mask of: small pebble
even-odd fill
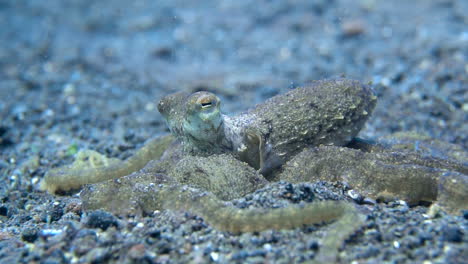
[[[111,214],[107,212],[101,210],[97,210],[92,212],[88,215],[88,217],[86,222],[86,226],[92,228],[100,228],[103,230],[107,230],[110,226],[114,226],[117,227],[118,225],[117,219]]]
[[[64,231],[63,230],[57,229],[45,229],[43,230],[42,230],[40,234],[42,234],[40,235],[44,237],[55,236],[60,234]]]
[[[363,21],[359,20],[355,19],[357,20],[351,20],[343,22],[342,27],[343,34],[346,36],[356,36],[364,33],[365,31],[365,25]]]
[[[132,246],[129,251],[128,254],[130,258],[135,259],[141,259],[144,257],[146,249],[144,244],[135,244],[137,245]]]
[[[27,242],[32,243],[38,238],[38,230],[37,228],[27,227],[22,231],[21,236],[22,240]]]
[[[219,259],[219,253],[215,252],[211,252],[210,254],[210,258],[213,259],[211,260],[217,262]]]
[[[0,207],[0,216],[7,216],[8,212],[8,207],[4,205],[3,205],[1,206]]]
[[[463,216],[465,220],[468,220],[468,210],[463,210]]]
[[[463,231],[460,229],[456,227],[454,227],[444,226],[442,229],[442,239],[445,241],[459,243],[463,241]]]

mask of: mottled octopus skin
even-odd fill
[[[190,95],[183,93],[172,94],[161,100],[158,109],[166,119],[172,133],[181,141],[184,151],[168,137],[151,140],[133,156],[125,161],[109,161],[103,156],[96,155],[94,164],[79,162],[69,169],[61,168],[50,171],[43,181],[43,189],[51,191],[75,189],[84,184],[106,181],[86,186],[80,195],[85,210],[101,208],[120,214],[150,213],[162,209],[191,211],[201,216],[216,229],[238,233],[275,229],[293,228],[320,222],[336,220],[325,239],[321,243],[321,248],[315,259],[322,263],[332,263],[336,261],[338,250],[343,240],[363,225],[364,218],[351,203],[334,201],[320,201],[309,204],[276,209],[241,209],[232,207],[222,201],[240,197],[267,184],[259,173],[251,167],[260,168],[262,172],[273,170],[280,179],[295,182],[319,180],[334,180],[349,181],[350,186],[374,198],[390,196],[416,203],[421,200],[432,201],[455,212],[467,206],[468,171],[466,152],[454,146],[418,136],[391,135],[391,140],[382,144],[367,143],[354,140],[348,144],[363,125],[375,105],[376,98],[370,88],[356,81],[340,79],[329,81],[319,81],[272,98],[247,112],[234,117],[225,116],[220,113],[220,100],[214,94],[201,92]],[[282,169],[274,169],[287,161]],[[345,145],[353,148],[339,147]]]
[[[205,156],[228,152],[234,153],[236,157],[267,174],[284,163],[291,157],[307,147],[323,145],[343,146],[356,136],[365,123],[376,104],[376,97],[370,87],[354,80],[344,79],[317,81],[295,89],[283,94],[275,96],[245,113],[232,117],[227,116],[220,113],[220,100],[214,94],[206,92],[198,92],[191,95],[182,92],[169,95],[161,100],[158,106],[159,111],[166,119],[171,131],[182,143],[185,149],[190,153]],[[202,104],[210,104],[206,108]]]
[[[354,141],[346,147],[324,146],[306,149],[294,157],[283,166],[278,178],[290,182],[313,182],[322,180],[347,182],[350,186],[366,196],[374,199],[387,200],[401,199],[411,204],[417,204],[421,202],[432,202],[441,207],[446,211],[456,214],[463,210],[468,210],[468,155],[461,147],[426,137],[405,133],[397,133],[388,138],[376,142]]]
[[[80,194],[83,204],[83,208],[87,210],[98,209],[104,209],[120,214],[150,214],[164,209],[189,211],[200,216],[214,228],[220,231],[226,231],[236,234],[244,232],[259,232],[270,229],[276,230],[297,228],[302,226],[334,221],[326,230],[327,235],[320,243],[320,250],[313,260],[319,263],[336,263],[338,256],[338,251],[344,240],[361,228],[365,220],[365,216],[358,211],[353,204],[345,201],[326,200],[303,204],[289,206],[281,208],[236,208],[229,203],[225,203],[212,193],[206,192],[197,188],[192,188],[175,182],[174,178],[161,174],[142,172],[123,177],[117,181],[109,181],[86,186]]]

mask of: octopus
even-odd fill
[[[353,203],[342,201],[321,201],[273,209],[260,208],[241,209],[230,206],[229,201],[246,195],[275,181],[285,181],[294,183],[324,180],[345,182],[364,196],[383,201],[400,199],[412,204],[428,202],[453,214],[468,209],[468,178],[467,153],[460,147],[415,134],[401,133],[377,140],[356,138],[376,106],[377,98],[371,87],[358,81],[346,79],[316,81],[273,97],[249,110],[236,116],[224,115],[221,111],[221,101],[215,94],[203,91],[191,94],[180,92],[166,96],[158,103],[158,110],[165,119],[172,135],[152,139],[127,160],[110,159],[92,150],[80,152],[71,166],[50,170],[41,182],[41,189],[54,193],[84,187],[80,194],[85,209],[105,209],[118,214],[149,214],[156,210],[187,210],[199,215],[214,228],[235,233],[259,231],[270,229],[288,229],[323,222],[335,221],[328,237],[322,243],[318,261],[329,261],[334,259],[342,242],[362,226],[366,218]]]
[[[267,176],[303,149],[311,146],[328,145],[343,146],[352,140],[363,126],[374,107],[377,98],[369,87],[356,81],[346,80],[337,80],[333,81],[319,81],[303,87],[296,88],[283,95],[273,97],[245,113],[232,117],[224,115],[220,112],[220,99],[214,94],[207,92],[198,92],[191,95],[183,92],[170,95],[159,101],[158,110],[165,118],[172,133],[180,140],[185,152],[195,155],[206,156],[222,153],[231,153],[237,158],[247,163]]]

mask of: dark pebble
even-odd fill
[[[0,147],[5,147],[13,145],[13,141],[7,137],[8,128],[4,126],[0,126]]]
[[[450,227],[446,226],[442,228],[442,239],[445,241],[459,243],[463,241],[463,231],[456,227]]]
[[[367,259],[376,256],[380,254],[380,251],[378,247],[371,245],[370,245],[362,252],[358,255],[358,258],[363,259]]]
[[[171,244],[166,241],[160,241],[156,246],[158,255],[159,254],[169,254],[173,249],[171,245]]]
[[[313,240],[314,241],[310,241],[308,244],[308,249],[313,250],[315,251],[319,249],[319,245],[317,241]]]
[[[281,238],[276,232],[272,232],[272,233],[266,236],[264,241],[265,243],[269,243],[273,244],[278,243],[281,239]]]
[[[6,206],[2,205],[1,207],[0,205],[0,216],[7,216],[8,212],[8,208]]]
[[[379,230],[373,229],[369,231],[366,233],[378,242],[382,242],[383,241],[382,234]]]
[[[420,247],[423,245],[424,241],[416,237],[408,237],[404,242],[408,248],[413,249]]]
[[[114,226],[117,227],[118,225],[117,219],[111,214],[107,212],[101,210],[97,210],[92,212],[88,215],[87,223],[86,221],[86,226],[92,228],[100,228],[103,230],[107,230],[110,226]]]
[[[6,216],[10,218],[12,217],[16,217],[19,213],[19,210],[17,206],[14,206],[10,204],[11,205],[6,205],[7,210],[6,212]]]
[[[3,147],[8,147],[13,145],[14,143],[11,139],[7,138],[0,137],[0,148]]]
[[[124,139],[125,141],[129,141],[135,138],[135,133],[133,131],[129,131],[124,134]]]
[[[419,239],[423,242],[425,241],[429,241],[433,239],[432,235],[430,234],[432,233],[426,232],[419,232],[418,235]]]
[[[468,220],[468,210],[464,210],[462,211],[464,219],[467,220]]]
[[[35,242],[38,237],[38,229],[36,228],[27,227],[22,231],[21,236],[22,240],[30,243]]]
[[[292,193],[294,192],[294,188],[292,184],[291,183],[287,183],[284,188],[285,189],[285,193],[284,194],[288,193]]]
[[[159,229],[155,229],[150,231],[149,230],[148,234],[150,237],[155,238],[160,238],[161,236],[161,231]]]
[[[3,136],[8,130],[8,128],[4,126],[0,126],[0,136]]]
[[[57,205],[54,205],[51,211],[50,212],[50,218],[51,222],[54,222],[60,220],[64,213],[63,210],[63,205],[61,204]]]
[[[243,250],[241,250],[233,254],[231,259],[234,260],[242,260],[246,259],[249,255],[247,251]]]
[[[266,251],[262,249],[257,249],[259,250],[255,250],[251,252],[250,252],[249,256],[254,257],[265,257],[267,253]]]
[[[117,147],[118,151],[121,152],[132,149],[134,149],[134,146],[133,145],[123,144],[119,144]]]
[[[198,222],[196,223],[191,226],[192,232],[196,232],[201,230],[207,227],[204,223],[200,222]]]
[[[170,60],[174,58],[174,50],[169,47],[160,47],[162,48],[158,48],[152,52],[154,56],[163,60]]]
[[[299,201],[303,200],[307,202],[312,202],[314,200],[315,196],[315,195],[312,189],[308,186],[301,186],[300,190],[301,192],[299,197]]]

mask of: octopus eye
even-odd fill
[[[207,108],[212,106],[212,102],[208,102],[204,103],[201,103],[202,108]]]
[[[216,100],[215,102],[214,98],[207,97],[203,97],[199,99],[198,102],[202,109],[206,109],[211,108],[211,107],[216,105]]]

